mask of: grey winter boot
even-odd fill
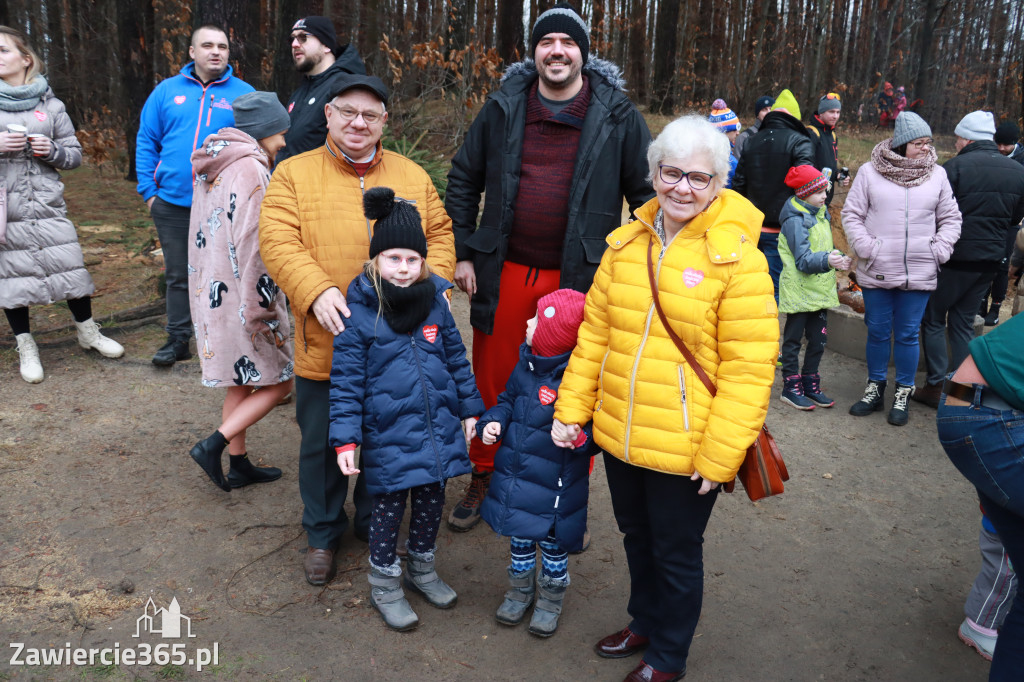
[[[513,626],[521,623],[529,606],[533,603],[535,592],[535,581],[536,567],[526,572],[516,573],[509,566],[507,570],[509,579],[510,589],[505,593],[504,598],[496,613],[496,620],[501,624]]]
[[[435,569],[434,552],[420,553],[409,550],[407,556],[407,574],[403,582],[409,589],[422,595],[434,606],[441,609],[447,609],[453,607],[457,602],[457,593],[439,577]]]
[[[529,626],[529,632],[540,637],[549,637],[554,634],[557,628],[565,592],[569,583],[568,579],[562,580],[557,580],[542,574],[537,581],[537,589],[539,594]]]
[[[368,576],[368,580],[371,586],[371,602],[375,609],[380,613],[388,627],[398,631],[408,631],[418,626],[418,618],[406,599],[401,586],[401,563],[396,560],[395,564],[382,570],[371,564],[371,571]]]

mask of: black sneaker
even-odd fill
[[[189,339],[182,339],[174,337],[169,337],[167,341],[155,354],[152,359],[152,363],[158,366],[167,367],[172,366],[176,362],[190,359],[192,356],[189,346]]]
[[[905,385],[897,383],[892,407],[888,414],[887,419],[888,423],[898,426],[902,426],[907,424],[909,416],[908,409],[908,401],[914,390],[914,385]]]
[[[879,381],[869,380],[866,386],[863,397],[849,409],[849,414],[853,416],[866,416],[876,411],[883,409],[884,394],[886,389],[887,381]]]
[[[464,497],[453,509],[448,519],[448,525],[451,530],[458,532],[466,532],[473,528],[480,520],[480,507],[487,493],[491,477],[491,472],[480,472],[474,471]]]

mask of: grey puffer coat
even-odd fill
[[[11,309],[88,296],[94,292],[94,285],[85,267],[75,228],[67,217],[62,184],[58,170],[72,170],[81,164],[82,151],[64,104],[48,89],[34,108],[18,112],[0,110],[0,129],[5,130],[9,123],[24,125],[30,134],[44,134],[52,140],[52,151],[48,157],[33,157],[30,152],[0,154],[0,185],[7,189],[7,222],[5,243],[0,244],[0,309]]]

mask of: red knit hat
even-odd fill
[[[534,332],[532,345],[533,351],[538,356],[551,357],[571,351],[576,345],[578,330],[583,320],[585,297],[583,293],[570,289],[559,289],[539,299],[537,311],[538,322]]]
[[[815,193],[828,188],[829,178],[822,172],[810,165],[803,165],[790,168],[783,182],[793,190],[798,198],[804,199]]]

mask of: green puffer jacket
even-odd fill
[[[811,312],[839,305],[834,273],[828,262],[828,255],[834,249],[827,209],[822,207],[818,209],[794,196],[785,203],[780,215],[781,231],[778,242],[778,249],[783,265],[779,286],[779,311],[785,313]]]

